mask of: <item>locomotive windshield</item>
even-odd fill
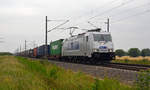
[[[111,36],[110,34],[93,34],[94,40],[95,41],[107,41],[105,42],[109,41],[112,41]]]

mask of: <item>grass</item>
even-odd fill
[[[150,70],[145,70],[147,71],[143,71],[139,72],[138,78],[135,83],[137,88],[135,89],[140,90],[150,90]]]
[[[0,56],[0,90],[134,90],[136,89],[132,86],[128,86],[120,83],[116,80],[114,79],[110,79],[106,78],[103,80],[96,79],[92,77],[81,72],[73,72],[70,70],[65,70],[52,64],[45,60],[41,61],[37,60],[30,60],[26,58],[10,56]]]
[[[116,60],[111,61],[113,62],[122,63],[135,64],[137,64],[150,65],[150,57],[140,57],[142,56],[138,57],[132,57],[126,56],[120,57],[116,56]]]
[[[38,75],[36,75],[32,73],[27,70],[26,70],[24,65],[18,62],[18,61],[15,57],[11,56],[0,56],[0,90],[30,90],[32,88],[33,90],[36,89],[40,90],[47,89],[49,88],[45,85],[45,84],[44,80],[39,79]]]

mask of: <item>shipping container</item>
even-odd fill
[[[45,55],[46,45],[41,45],[43,46],[39,46],[37,49],[37,56],[40,57],[44,57],[46,54]],[[48,56],[50,52],[49,45],[47,45],[47,54]]]
[[[42,50],[42,46],[39,46],[37,49],[37,57],[41,57],[43,52]]]
[[[33,57],[33,49],[30,49],[29,52],[29,57]]]
[[[33,56],[36,57],[37,57],[37,48],[34,48],[33,51]]]
[[[61,56],[62,46],[63,39],[61,39],[50,43],[50,56],[53,57],[59,58]]]
[[[50,45],[47,45],[48,55],[49,57],[50,53]]]
[[[29,57],[29,50],[26,50],[25,53],[25,57]]]

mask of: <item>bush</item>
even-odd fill
[[[140,50],[137,48],[130,48],[128,51],[128,55],[132,57],[135,57],[140,56]]]
[[[130,88],[127,86],[120,84],[119,81],[118,81],[114,79],[108,79],[107,77],[105,78],[103,79],[105,80],[101,80],[95,79],[95,84],[94,82],[93,89],[91,90],[134,90],[134,88]]]
[[[122,49],[117,49],[115,52],[116,55],[122,57],[120,56],[125,56],[126,54],[126,52]]]
[[[142,49],[141,53],[141,57],[142,56],[146,57],[144,56],[150,56],[150,49],[146,48],[148,49]]]

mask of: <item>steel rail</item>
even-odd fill
[[[101,66],[114,68],[121,69],[130,70],[137,71],[146,70],[150,69],[150,65],[146,65],[136,64],[132,64],[118,63],[106,63]]]

